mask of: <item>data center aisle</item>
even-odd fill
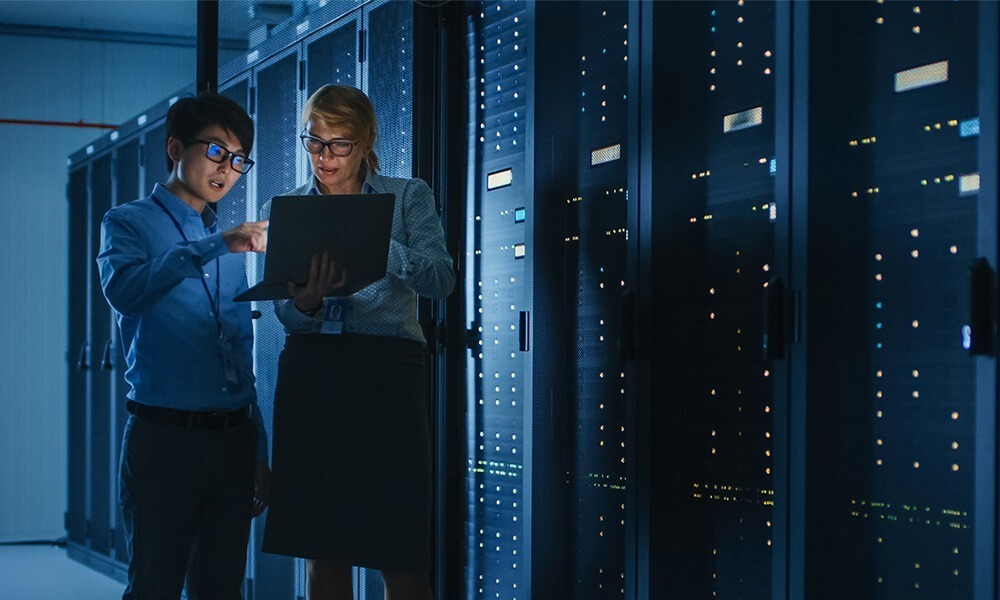
[[[120,598],[124,587],[121,583],[113,579],[68,558],[64,548],[49,546],[0,546],[0,600],[114,600]]]

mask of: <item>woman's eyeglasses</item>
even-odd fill
[[[329,149],[331,154],[335,157],[345,157],[351,154],[357,142],[341,139],[336,139],[328,141],[324,141],[306,134],[301,134],[300,138],[306,151],[312,154],[321,154],[325,147]]]
[[[248,172],[255,163],[245,156],[234,153],[219,144],[195,138],[191,138],[188,142],[197,142],[207,145],[206,157],[213,162],[221,164],[228,159],[233,169],[239,173],[244,174]]]

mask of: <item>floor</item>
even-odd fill
[[[89,568],[69,558],[64,548],[39,545],[0,546],[0,600],[116,600],[121,598],[124,586],[116,580]]]

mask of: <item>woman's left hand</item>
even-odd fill
[[[328,251],[312,256],[307,283],[300,285],[293,282],[288,282],[288,290],[294,300],[296,309],[306,314],[315,313],[321,306],[324,298],[347,284],[348,278],[347,269],[342,269],[338,272],[336,263]]]

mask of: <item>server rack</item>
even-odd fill
[[[638,508],[650,523],[639,550],[648,553],[637,570],[642,598],[666,594],[780,598],[995,597],[996,486],[996,364],[992,358],[968,358],[962,345],[987,336],[969,327],[969,264],[979,255],[994,263],[997,233],[994,189],[980,185],[980,173],[995,173],[995,147],[976,142],[994,139],[996,7],[975,3],[776,3],[736,3],[656,3],[642,7],[642,79],[648,82],[641,112],[653,135],[639,141],[647,153],[640,165],[640,280],[645,279],[642,319],[651,335],[641,353],[640,414],[649,418],[648,494]],[[706,493],[696,488],[697,479],[715,472],[724,480]],[[724,287],[683,277],[713,278],[717,264],[725,267]],[[664,460],[677,464],[666,479],[655,477]],[[745,275],[756,285],[733,289]],[[758,168],[773,169],[770,186]],[[702,118],[712,129],[697,133]],[[983,351],[995,354],[992,337]],[[725,140],[744,137],[735,148]]]
[[[634,487],[627,485],[623,552],[602,550],[600,563],[621,562],[628,597],[731,596],[749,598],[995,596],[995,429],[996,363],[963,356],[961,333],[966,317],[968,248],[995,257],[996,219],[992,202],[978,202],[980,171],[993,168],[996,152],[975,145],[982,126],[977,101],[992,111],[996,28],[993,8],[982,4],[896,4],[638,3],[630,8],[627,25],[640,27],[632,80],[620,82],[638,97],[619,109],[634,116],[622,148],[590,146],[629,158],[623,178],[636,188],[617,213],[555,211],[547,194],[589,182],[562,147],[582,152],[603,125],[576,127],[569,108],[591,110],[577,80],[601,71],[572,52],[599,34],[603,8],[578,23],[573,17],[601,4],[478,3],[470,19],[470,195],[468,257],[476,269],[466,285],[469,329],[477,335],[468,367],[468,597],[588,596],[586,565],[575,508],[591,500],[575,485],[573,465],[600,464],[600,453],[586,454],[586,359],[586,319],[598,312],[623,315],[608,331],[627,352],[618,372],[638,374],[621,414],[635,467]],[[637,240],[626,240],[623,273],[638,272],[624,287],[638,295],[606,300],[587,314],[587,269],[615,259],[615,250],[584,241],[588,228],[615,219]],[[868,282],[890,277],[884,251],[893,218],[927,221],[903,232],[915,239],[933,235],[953,240],[924,280],[907,260],[932,260],[917,242],[897,259],[895,291],[867,292]],[[885,367],[873,367],[876,355],[913,366],[896,374],[899,389],[914,380],[892,426],[877,401],[890,394]],[[867,302],[868,295],[888,297],[915,317],[894,323],[895,354],[885,352],[886,302]],[[860,547],[889,543],[882,530],[906,519],[892,534],[899,548],[864,566]],[[877,425],[894,434],[896,470],[884,469],[888,433],[874,434]],[[824,203],[847,180],[855,207]],[[885,133],[841,139],[843,132],[871,127],[880,115]],[[920,442],[948,437],[942,451],[917,451]],[[580,253],[550,243],[559,229]],[[953,406],[939,424],[927,412]],[[583,209],[586,195],[566,195]],[[930,140],[939,125],[949,138]],[[845,52],[843,38],[859,45]]]
[[[995,365],[968,357],[962,338],[970,304],[969,266],[996,242],[995,223],[980,225],[981,214],[996,196],[981,196],[979,159],[980,103],[979,28],[990,23],[979,4],[877,3],[845,10],[823,5],[809,6],[810,78],[808,89],[808,219],[804,260],[807,273],[826,273],[809,279],[806,410],[805,553],[804,596],[991,598],[984,585],[994,574],[979,569],[996,563],[994,546],[975,541],[975,531],[995,529],[995,483],[981,477],[997,467],[994,453],[996,388]],[[867,546],[870,553],[864,562],[853,549]],[[834,45],[845,34],[854,39],[850,46]],[[848,90],[833,101],[831,89]]]
[[[118,467],[123,432],[127,419],[125,369],[117,327],[102,292],[95,259],[100,249],[101,220],[109,208],[148,194],[156,181],[166,181],[164,119],[168,107],[181,96],[193,94],[193,85],[154,106],[68,157],[69,179],[67,190],[70,214],[69,227],[70,270],[69,277],[69,345],[66,358],[70,362],[69,409],[69,481],[66,519],[68,555],[124,582],[127,554],[118,499]]]
[[[548,3],[480,2],[470,20],[470,149],[469,258],[474,274],[466,283],[469,328],[477,335],[468,366],[468,598],[520,598],[543,597],[618,598],[626,595],[627,519],[626,377],[621,347],[628,233],[628,5],[624,3]]]
[[[528,108],[532,80],[529,48],[533,40],[532,12],[526,3],[481,3],[469,18],[469,206],[467,218],[468,245],[465,253],[471,276],[464,281],[471,352],[467,363],[466,432],[467,545],[465,598],[530,596],[532,565],[531,539],[530,450],[531,421],[529,415],[532,382],[527,355],[530,341],[531,270],[523,266],[529,255],[527,244],[533,220],[528,213],[531,185],[531,117]]]
[[[774,271],[776,226],[784,209],[775,199],[775,120],[775,5],[770,3],[655,4],[652,11],[652,41],[648,67],[651,87],[651,163],[640,202],[648,202],[647,228],[640,233],[648,247],[647,283],[649,338],[646,343],[651,372],[647,388],[651,427],[660,433],[650,439],[650,555],[663,557],[670,566],[650,571],[649,593],[750,598],[771,598],[773,504],[774,359],[762,355],[764,296],[778,294],[781,282]]]

